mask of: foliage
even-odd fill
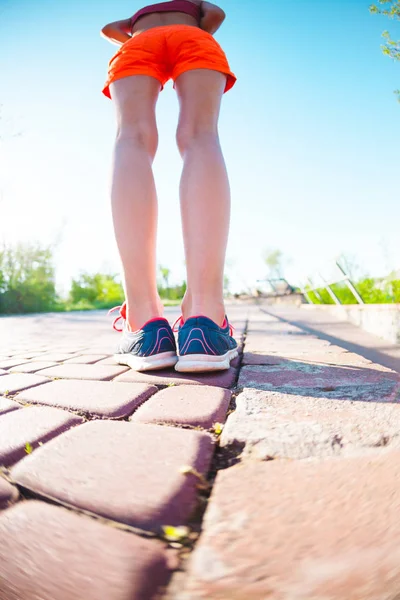
[[[38,312],[54,310],[57,304],[57,297],[55,285],[55,274],[51,247],[41,247],[34,244],[19,244],[13,247],[3,247],[0,251],[0,313],[10,313],[8,314]]]
[[[281,250],[277,249],[267,249],[264,254],[264,261],[267,266],[269,270],[269,276],[278,278],[282,277],[283,261],[283,254]]]
[[[368,277],[360,280],[354,285],[366,304],[375,304],[400,303],[400,280],[394,280],[390,281]],[[357,301],[348,287],[343,283],[331,285],[332,290],[342,304],[356,304]],[[308,295],[314,304],[334,304],[334,301],[326,289],[320,288],[314,291],[308,290]]]
[[[109,308],[123,302],[124,298],[124,291],[122,285],[116,281],[117,275],[109,275],[98,273],[91,275],[87,273],[82,273],[77,279],[73,279],[69,296],[70,303],[75,309],[82,310],[93,308]]]
[[[380,14],[396,20],[400,20],[400,0],[378,0],[378,5],[374,4],[370,5],[370,12],[373,14]],[[384,54],[395,60],[400,60],[400,40],[393,40],[388,31],[384,31],[382,34],[386,42],[381,47]],[[400,103],[400,90],[396,90],[395,94],[398,94],[398,99]]]

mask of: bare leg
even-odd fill
[[[154,78],[147,76],[135,76],[118,80],[111,85],[111,94],[117,110],[117,134],[114,154],[112,186],[112,210],[116,239],[123,267],[127,305],[127,322],[131,330],[138,330],[146,321],[163,315],[163,307],[157,291],[156,274],[157,199],[152,166],[158,143],[158,136],[155,115],[155,107],[160,88],[159,82]]]
[[[181,107],[177,136],[178,146],[184,161],[180,190],[182,220],[187,269],[187,279],[188,289],[182,305],[183,316],[185,320],[191,316],[205,315],[221,326],[225,313],[223,294],[223,276],[230,217],[230,192],[227,172],[218,137],[218,120],[221,101],[227,78],[219,72],[201,69],[189,71],[177,78],[176,85]]]

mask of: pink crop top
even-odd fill
[[[139,18],[145,15],[158,12],[180,12],[191,15],[199,22],[201,17],[201,7],[188,0],[174,0],[151,5],[143,8],[136,13],[131,18],[131,29]]]

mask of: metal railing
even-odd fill
[[[317,299],[323,302],[318,290],[324,289],[328,292],[334,303],[338,305],[342,304],[340,300],[333,290],[331,286],[341,283],[345,283],[355,298],[358,304],[364,304],[363,300],[349,276],[338,262],[335,264],[343,275],[343,277],[330,282],[326,281],[320,273],[319,276],[324,285],[310,287],[314,285],[311,279],[307,279],[310,285],[309,289],[303,288],[302,293],[309,304],[314,304],[309,292],[313,292]]]

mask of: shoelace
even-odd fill
[[[115,318],[115,319],[113,323],[113,329],[118,332],[123,332],[123,328],[121,329],[117,328],[117,324],[120,320],[125,321],[126,319],[126,302],[124,302],[122,306],[118,306],[111,309],[108,313],[108,315],[109,315],[119,310],[119,316]]]
[[[174,333],[178,332],[179,328],[179,327],[183,326],[185,321],[184,320],[182,314],[174,323],[172,328]],[[230,335],[232,338],[234,331],[234,326],[229,323],[228,322],[226,316],[222,325],[222,329],[226,327],[227,323],[229,324],[229,329]]]

